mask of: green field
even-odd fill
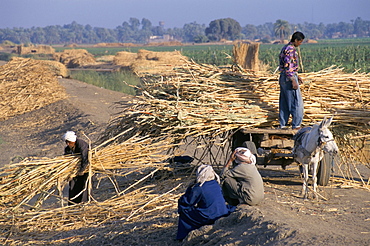
[[[71,77],[74,79],[86,82],[86,83],[90,84],[107,89],[124,93],[132,95],[136,95],[136,89],[129,85],[137,86],[140,85],[140,78],[138,77],[130,71],[110,72],[98,72],[89,70],[91,71],[71,71]]]
[[[343,67],[345,72],[351,73],[357,70],[368,73],[370,72],[370,38],[362,39],[320,40],[319,43],[313,44],[304,43],[300,48],[302,56],[302,61],[305,72],[315,72],[334,65],[339,67]],[[108,55],[114,55],[119,51],[137,52],[140,48],[152,51],[172,51],[176,50],[180,51],[186,56],[198,63],[215,64],[213,65],[222,66],[232,64],[232,45],[185,45],[183,46],[173,46],[161,47],[147,46],[126,48],[122,47],[90,47],[84,48],[92,54],[97,57]],[[278,55],[282,45],[274,44],[261,44],[260,47],[259,57],[262,62],[268,66],[270,71],[274,71],[278,65]],[[55,51],[61,51],[68,48],[59,48]]]
[[[333,42],[334,41],[324,40],[316,44],[304,44],[300,46],[303,68],[304,66],[304,72],[315,72],[334,65],[339,67],[343,67],[345,72],[351,73],[359,70],[368,73],[370,72],[370,60],[369,56],[370,52],[370,39],[361,39],[357,40],[345,40]],[[261,45],[259,58],[266,64],[268,64],[270,68],[276,68],[278,64],[277,56],[281,48],[281,45]]]

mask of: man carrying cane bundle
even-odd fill
[[[67,145],[65,148],[64,153],[65,155],[76,154],[81,154],[81,160],[77,176],[73,177],[69,184],[69,201],[68,205],[72,205],[74,204],[88,201],[88,193],[87,180],[89,175],[86,169],[89,163],[88,156],[89,147],[87,143],[81,139],[78,139],[74,131],[68,131],[63,135],[63,139]]]

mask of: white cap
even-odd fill
[[[256,158],[251,152],[248,148],[241,147],[237,147],[235,151],[236,151],[235,155],[236,157],[235,162],[238,163],[243,162],[247,162],[247,164],[250,160],[251,164],[256,164]],[[244,158],[247,157],[247,159]]]
[[[71,131],[67,131],[63,136],[63,140],[66,141],[72,142],[76,142],[77,137],[75,133],[76,132]]]

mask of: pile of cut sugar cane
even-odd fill
[[[277,75],[271,74],[241,73],[208,65],[189,62],[186,66],[177,69],[176,75],[152,75],[144,77],[140,96],[128,106],[122,106],[122,113],[110,122],[98,146],[91,149],[89,170],[93,173],[101,174],[109,180],[111,191],[106,190],[105,199],[97,201],[92,194],[89,204],[41,210],[20,214],[30,207],[35,209],[48,198],[55,198],[61,201],[66,198],[56,194],[77,172],[79,156],[63,156],[52,159],[27,159],[0,169],[0,196],[1,204],[0,220],[6,228],[11,228],[15,222],[23,233],[31,233],[34,227],[43,232],[53,228],[61,231],[96,225],[118,219],[126,222],[147,216],[154,216],[158,211],[176,208],[179,193],[178,188],[185,188],[181,185],[188,181],[190,172],[185,175],[176,172],[176,167],[169,168],[166,160],[173,156],[171,150],[181,145],[185,145],[186,138],[208,140],[217,148],[224,148],[235,130],[244,127],[277,127],[279,87]],[[344,146],[350,144],[351,136],[369,135],[370,75],[361,73],[346,74],[340,69],[333,67],[314,73],[300,74],[305,82],[302,88],[305,106],[304,124],[308,125],[322,120],[324,116],[334,116],[333,128],[340,130],[345,129],[351,134],[336,135],[337,140]],[[357,153],[355,148],[346,154],[353,156]],[[211,142],[218,138],[220,142]],[[32,202],[38,196],[38,202]],[[0,233],[0,237],[7,236]],[[13,220],[9,217],[11,212]],[[209,147],[206,151],[213,149]]]

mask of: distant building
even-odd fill
[[[167,42],[176,41],[172,36],[168,35],[164,35],[162,36],[151,36],[149,37],[149,41],[147,42],[152,43],[160,43]]]

